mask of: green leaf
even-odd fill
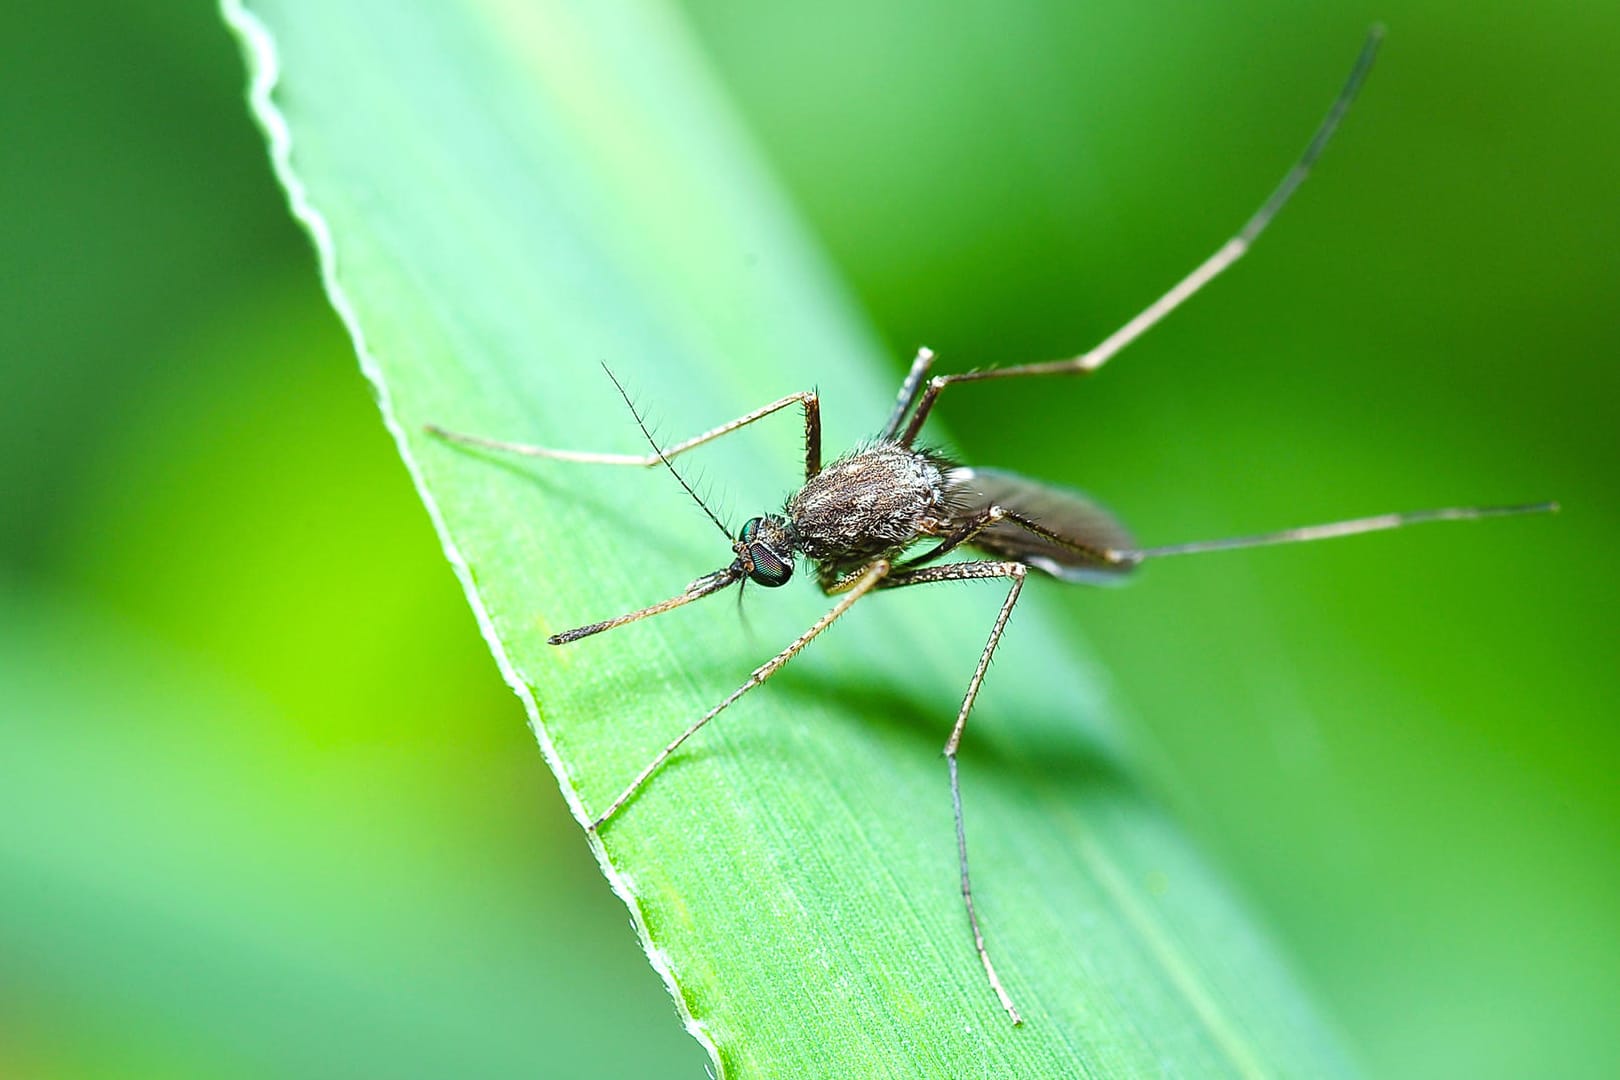
[[[795,390],[819,386],[832,450],[878,427],[893,398],[889,362],[761,166],[678,17],[662,4],[467,3],[454,5],[225,1],[255,73],[253,103],[294,210],[315,238],[327,286],[486,636],[578,818],[600,810],[667,740],[726,695],[829,605],[806,580],[735,603],[722,597],[560,649],[546,645],[548,634],[662,599],[732,555],[666,473],[507,458],[448,445],[423,434],[423,423],[552,446],[636,453],[641,435],[600,365],[611,364],[667,439],[686,436]],[[1331,1075],[1349,1071],[1345,1054],[1259,930],[1133,779],[1097,670],[1055,632],[1041,609],[1061,587],[1042,581],[1025,590],[969,728],[961,765],[977,896],[992,952],[1028,1023],[1014,1029],[985,985],[960,901],[942,744],[1003,591],[983,584],[867,598],[800,657],[694,739],[597,838],[586,835],[691,1030],[729,1076]],[[786,412],[691,456],[733,520],[778,505],[800,467],[797,421]]]

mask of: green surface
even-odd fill
[[[825,601],[802,589],[786,603],[751,602],[752,634],[716,602],[558,651],[548,634],[657,599],[731,554],[666,476],[496,462],[425,436],[424,422],[566,445],[635,449],[635,430],[595,358],[658,358],[629,368],[645,400],[706,426],[817,379],[828,402],[867,401],[875,423],[886,410],[881,357],[751,158],[670,13],[655,5],[592,15],[563,6],[529,9],[497,4],[433,16],[262,5],[268,36],[247,32],[257,70],[281,69],[265,123],[295,207],[320,240],[336,307],[351,314],[365,363],[501,659],[570,798],[599,810],[662,744],[798,631]],[[1118,1074],[1164,1069],[1200,1076],[1335,1073],[1342,1057],[1259,935],[1120,770],[1099,727],[1103,706],[1082,662],[1053,647],[1036,602],[1020,612],[965,760],[984,917],[1028,1026],[1014,1030],[982,981],[955,893],[948,799],[937,749],[994,610],[995,595],[956,589],[868,602],[762,692],[744,701],[677,760],[606,830],[602,860],[698,1035],[734,1075]],[[776,504],[796,438],[769,440],[767,428],[711,451],[729,486]],[[852,415],[828,425],[846,439]]]
[[[642,326],[576,361],[588,445],[634,449],[637,435],[594,364],[609,359],[671,438],[807,381],[821,384],[834,444],[867,433],[919,341],[949,369],[1068,353],[1097,339],[1216,244],[1268,189],[1326,103],[1368,21],[1390,25],[1386,55],[1325,165],[1247,263],[1089,384],[988,388],[942,405],[943,429],[966,457],[1093,490],[1155,543],[1403,507],[1560,497],[1564,515],[1167,564],[1112,592],[1032,584],[1047,625],[1018,613],[1006,657],[1098,655],[1146,783],[1241,891],[1371,1076],[1612,1076],[1620,1067],[1611,1025],[1620,960],[1614,576],[1605,572],[1619,520],[1614,493],[1620,161],[1602,133],[1619,129],[1620,9],[1583,3],[1536,7],[1245,3],[1218,7],[726,6],[692,0],[685,11],[704,60],[881,337],[888,370],[833,377],[783,329],[745,375],[693,389],[663,367],[709,346],[644,344]],[[0,320],[0,687],[0,1074],[25,1076],[446,1075],[701,1076],[703,1064],[592,861],[481,641],[362,382],[243,108],[241,58],[206,4],[139,3],[29,10],[0,35],[6,317]],[[570,540],[569,563],[632,576],[615,596],[542,599],[522,609],[566,624],[675,589],[725,556],[692,508],[656,474],[559,475],[533,464],[466,475],[629,524],[655,517],[644,566],[613,569]],[[772,713],[819,703],[889,618],[916,618],[897,595],[854,615],[673,776],[739,753],[813,767],[824,738]],[[931,819],[916,852],[952,871],[939,742],[999,590],[985,586],[923,608],[923,619],[961,621],[964,653],[931,659],[890,704]],[[971,828],[994,827],[996,772],[1039,775],[1018,755],[1105,736],[1052,734],[1070,690],[1038,691],[1046,712],[1027,713],[998,663],[964,763]],[[822,609],[811,586],[751,594],[743,627],[726,601],[673,616],[711,671],[734,679]],[[734,520],[778,501],[795,469],[792,419],[693,461]],[[1019,904],[1035,879],[983,866],[983,888]],[[739,290],[697,328],[751,320],[758,292]],[[548,436],[541,410],[513,393],[511,435]],[[519,360],[542,358],[525,301],[511,307]],[[655,692],[664,663],[622,666],[627,698]],[[714,148],[673,128],[666,137],[701,158]],[[751,245],[753,275],[782,259]],[[1107,905],[1078,893],[1075,919]]]

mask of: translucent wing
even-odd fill
[[[1105,551],[1135,551],[1135,540],[1110,513],[1083,495],[995,469],[956,467],[947,473],[948,495],[954,508],[964,515],[995,505],[1022,515],[1074,546],[1063,545],[1009,521],[998,522],[973,540],[972,545],[996,557],[1019,561],[1066,581],[1090,584],[1120,583],[1131,567],[1110,564],[1099,553]]]

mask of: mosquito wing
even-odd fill
[[[971,544],[994,556],[1018,561],[1067,581],[1089,584],[1118,584],[1131,568],[1108,563],[1099,553],[1106,551],[1132,551],[1137,547],[1131,534],[1107,511],[1080,493],[1057,488],[1001,470],[959,467],[947,473],[948,493],[954,508],[967,515],[994,504],[1029,519],[1072,545],[1063,544],[1032,532],[1011,521],[1001,521],[978,535]]]

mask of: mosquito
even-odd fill
[[[1031,569],[1066,582],[1101,584],[1122,578],[1144,561],[1166,557],[1341,537],[1442,520],[1468,520],[1557,510],[1556,503],[1420,510],[1299,527],[1264,534],[1141,548],[1113,516],[1085,496],[999,470],[966,466],[916,442],[943,391],[960,384],[1027,377],[1090,375],[1244,255],[1307,176],[1364,82],[1384,33],[1372,27],[1344,85],[1305,149],[1261,208],[1208,259],[1092,350],[1067,359],[929,377],[935,354],[919,349],[880,433],[823,466],[820,409],[816,391],[795,392],[684,441],[661,448],[617,378],[609,372],[653,452],[635,455],[562,450],[461,434],[430,424],[428,431],[448,441],[505,453],[601,465],[666,467],[727,540],[734,556],[730,564],[696,579],[677,595],[650,606],[554,635],[548,642],[560,646],[680,607],[746,581],[771,589],[787,584],[801,559],[813,566],[822,591],[839,599],[824,615],[666,745],[589,825],[598,831],[625,807],[685,742],[749,691],[762,684],[864,597],[873,592],[938,583],[999,578],[1008,586],[944,747],[954,819],[961,892],[976,952],[993,993],[1015,1025],[1023,1020],[993,964],[977,914],[971,885],[957,757],[966,725],[990,662]],[[705,504],[672,463],[676,457],[795,405],[802,409],[805,442],[804,483],[780,511],[752,517],[734,534]],[[941,561],[967,547],[988,558],[968,561]]]

